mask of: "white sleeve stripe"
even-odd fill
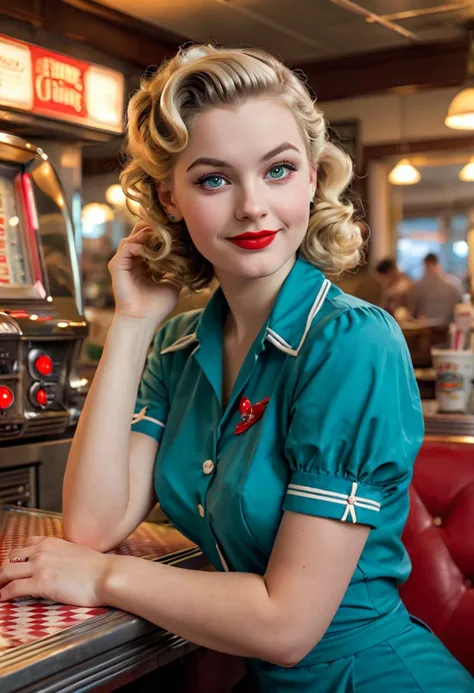
[[[321,500],[338,504],[345,505],[347,504],[347,500],[328,498],[324,496],[320,496],[315,494],[312,494],[291,490],[286,491],[289,495],[293,495],[305,497],[310,498],[316,500]],[[355,499],[354,506],[360,507],[372,510],[376,512],[380,512],[380,509],[359,501]]]
[[[137,420],[133,420],[132,418],[132,425],[135,425],[139,423],[144,420],[149,421],[161,427],[165,428],[165,424],[162,422],[158,420],[148,416],[144,416]]]
[[[165,428],[165,424],[159,420],[152,417],[146,415],[149,408],[149,405],[144,406],[139,412],[134,413],[132,418],[131,425],[136,424],[143,420],[146,420],[158,425],[161,427]]]
[[[357,507],[378,512],[380,511],[380,503],[356,496],[356,492],[358,484],[353,481],[350,495],[327,491],[323,489],[313,489],[309,487],[299,486],[294,484],[290,484],[286,494],[309,498],[313,500],[319,500],[346,506],[341,521],[345,521],[350,514],[353,524],[357,521],[355,509]],[[304,490],[294,490],[296,489],[306,489]]]
[[[343,504],[347,502],[348,494],[344,494],[317,488],[304,486],[293,484],[289,484],[288,489],[299,491],[304,491],[306,495],[316,494],[321,497],[321,495],[325,497],[320,499],[329,500],[332,498],[337,498],[342,499]],[[374,509],[380,509],[381,505],[379,502],[357,496],[352,497],[357,501],[361,501],[369,505],[374,506]]]

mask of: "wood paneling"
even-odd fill
[[[379,145],[365,146],[364,153],[365,170],[370,160],[383,158],[387,156],[438,151],[444,151],[474,148],[474,133],[471,135],[459,136],[447,138],[420,140],[419,141],[393,142]]]
[[[364,95],[392,91],[401,89],[415,91],[460,85],[466,78],[468,44],[467,40],[445,43],[425,44],[329,60],[295,66],[304,71],[319,101],[327,101],[345,98],[353,98]]]

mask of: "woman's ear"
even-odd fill
[[[171,188],[163,182],[156,182],[156,189],[159,200],[165,212],[170,220],[174,222],[181,221],[183,218],[178,207],[175,203],[173,194]]]
[[[317,184],[317,172],[315,167],[311,166],[310,169],[310,201],[313,201],[315,195]]]

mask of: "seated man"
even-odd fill
[[[462,293],[446,276],[435,254],[431,253],[424,258],[424,277],[412,287],[409,297],[409,306],[412,313],[415,317],[424,317],[437,320],[440,325],[448,325],[453,319],[455,304],[461,301]]]
[[[407,307],[408,303],[408,296],[413,286],[413,282],[410,277],[399,270],[395,260],[387,258],[378,263],[376,270],[376,276],[382,288],[382,293],[380,305],[393,316],[398,307]]]

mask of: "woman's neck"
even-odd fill
[[[251,280],[246,280],[217,270],[216,275],[229,307],[225,330],[227,335],[231,334],[238,344],[252,343],[270,314],[281,287],[292,268],[296,258],[292,257],[276,272],[269,276]]]

